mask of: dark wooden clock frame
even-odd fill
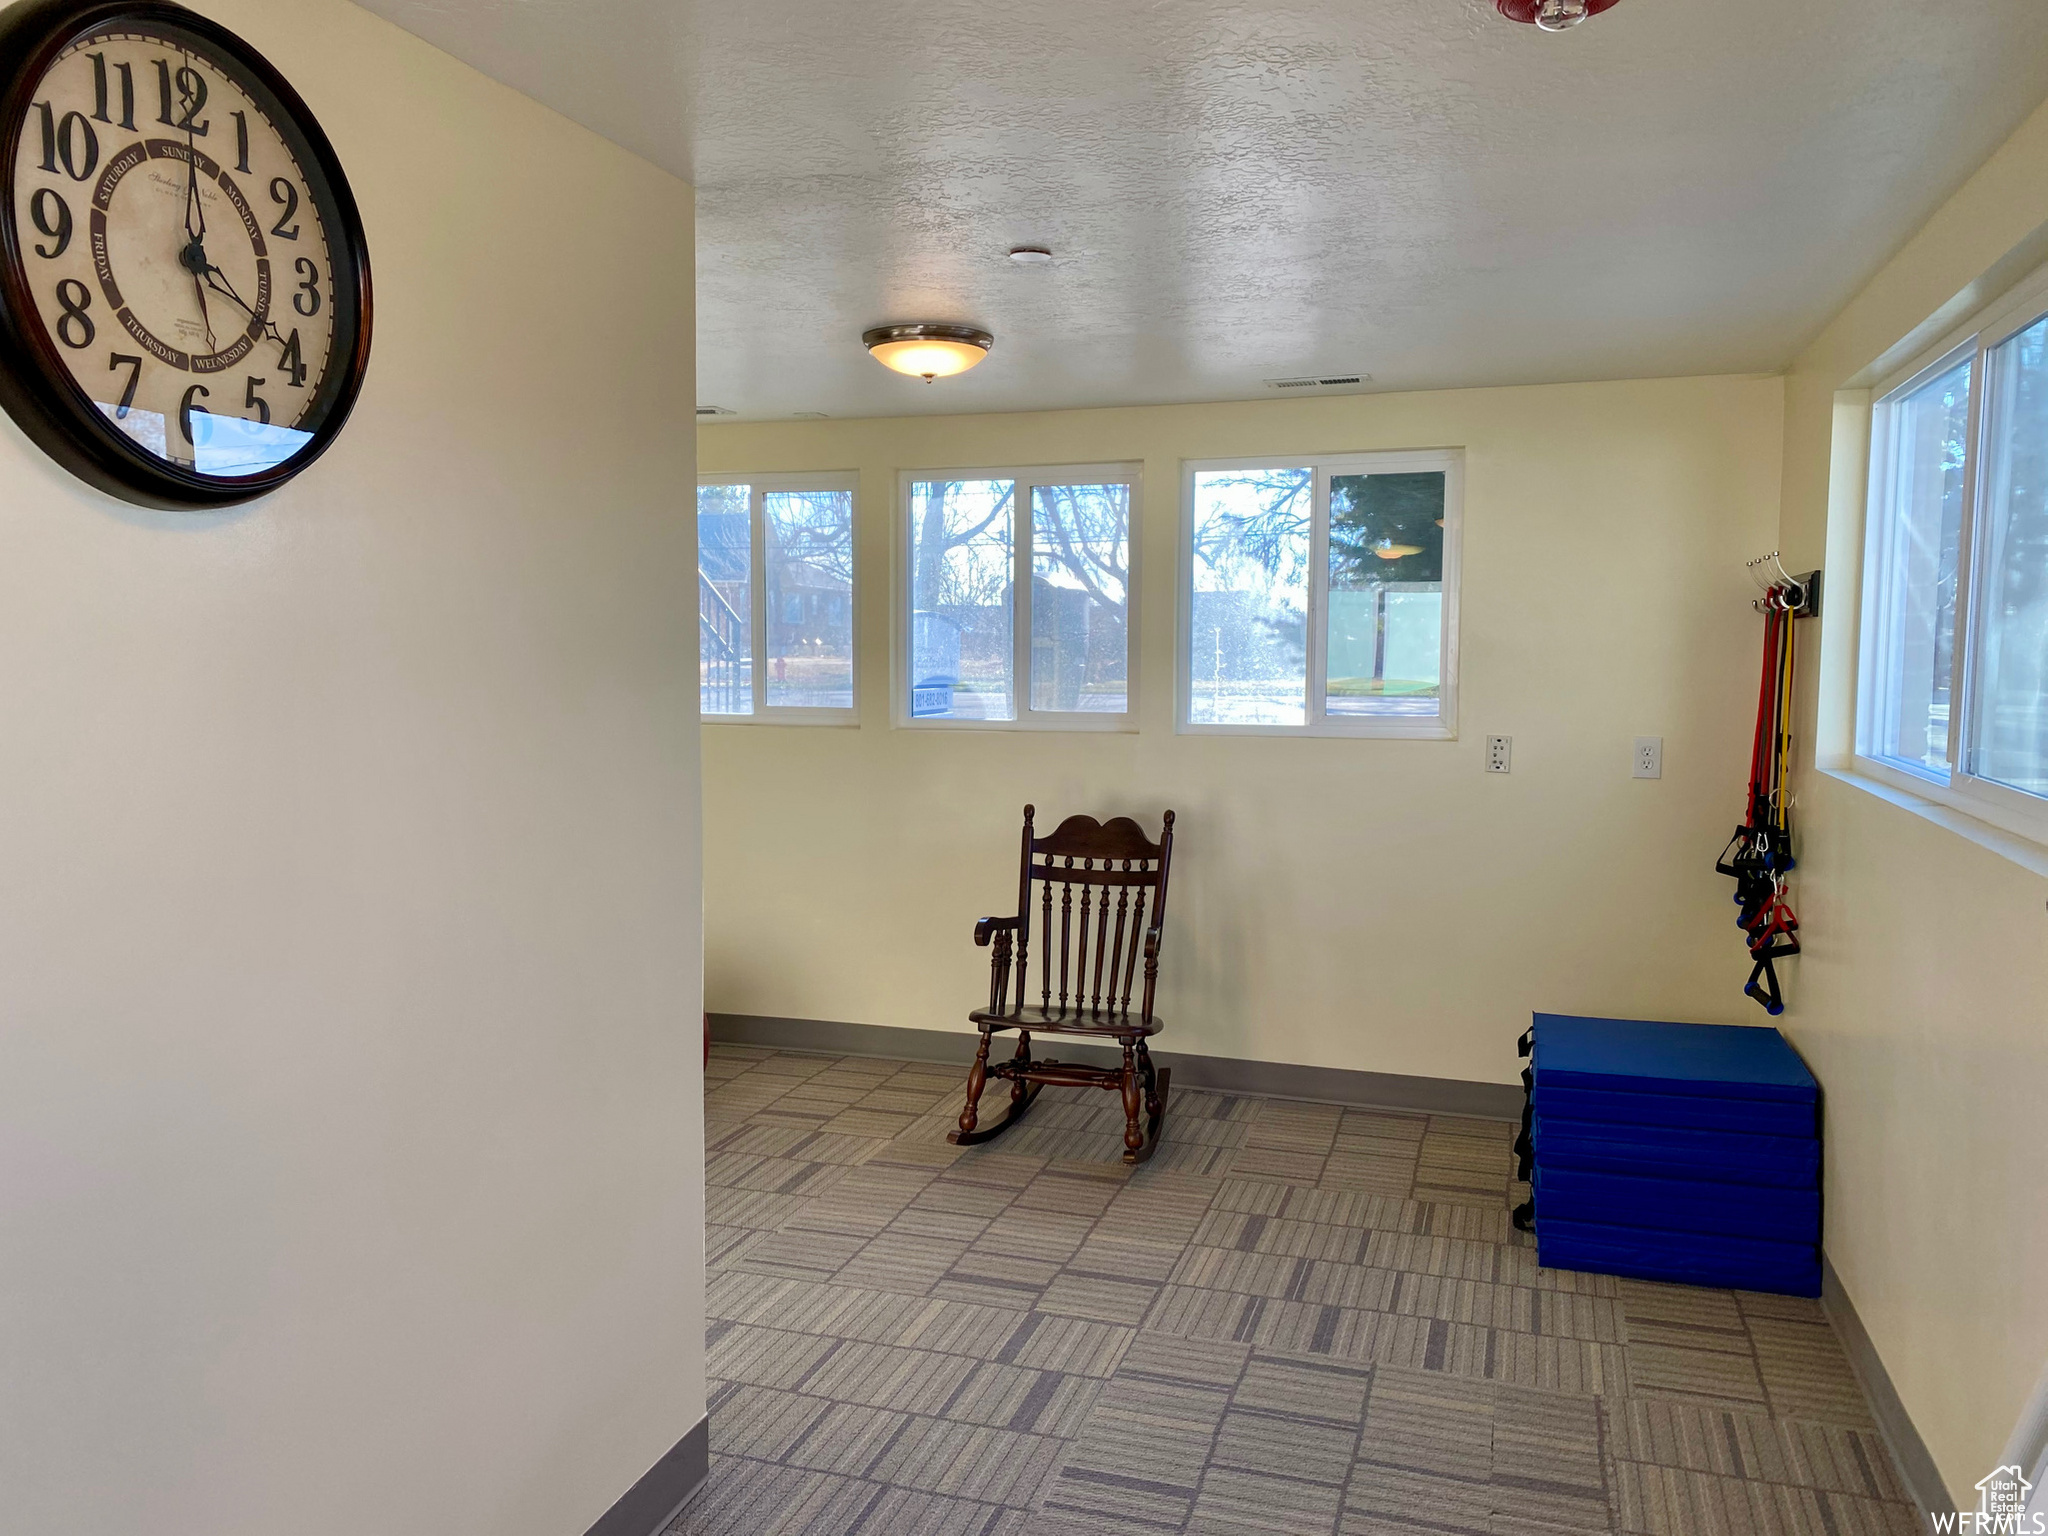
[[[0,403],[33,441],[76,476],[125,501],[162,509],[201,510],[238,504],[276,490],[312,464],[337,438],[359,394],[369,357],[372,309],[369,261],[359,211],[334,149],[301,97],[272,65],[232,31],[169,0],[35,0],[0,12],[0,319]],[[236,64],[240,78],[300,162],[311,199],[326,225],[333,272],[334,339],[328,369],[306,412],[317,420],[310,442],[288,460],[256,474],[232,478],[204,475],[150,455],[109,422],[76,382],[41,323],[26,276],[13,181],[20,140],[37,85],[58,54],[84,32],[120,25],[179,29]]]

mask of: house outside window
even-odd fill
[[[897,723],[931,728],[1129,730],[1135,717],[1136,467],[1123,465],[904,473],[901,481]]]
[[[1193,462],[1184,467],[1178,729],[1184,732],[1447,737],[1456,735],[1458,565],[1462,514],[1462,454],[1453,450]]]
[[[855,622],[854,509],[855,475],[705,476],[698,486],[700,711],[709,720],[812,724],[852,723],[857,719]]]

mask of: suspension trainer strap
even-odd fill
[[[1785,587],[1773,586],[1760,605],[1764,616],[1764,633],[1746,818],[1715,863],[1718,872],[1735,878],[1739,928],[1743,930],[1754,967],[1743,991],[1775,1016],[1785,1007],[1774,961],[1799,953],[1798,921],[1786,900],[1786,874],[1794,867],[1790,836],[1791,754],[1795,689],[1795,616]]]

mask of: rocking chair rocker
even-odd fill
[[[1045,1085],[1091,1087],[1120,1091],[1125,1112],[1124,1163],[1137,1164],[1151,1157],[1160,1139],[1170,1084],[1170,1069],[1155,1069],[1146,1042],[1163,1027],[1152,1012],[1175,815],[1166,811],[1160,840],[1153,844],[1135,822],[1119,816],[1102,825],[1089,816],[1070,816],[1045,838],[1033,837],[1034,806],[1024,807],[1018,915],[980,919],[973,935],[977,947],[993,947],[989,1002],[968,1016],[981,1033],[958,1126],[946,1139],[959,1146],[987,1142],[1022,1120]],[[1104,1067],[1032,1057],[1033,1033],[1090,1037],[1121,1046],[1121,1066]],[[1038,1002],[1027,1004],[1031,923],[1031,884],[1040,882],[1041,973]],[[1000,1121],[981,1128],[978,1105],[991,1077],[1011,1082],[1010,1102]],[[1013,1029],[1019,1036],[1013,1059],[990,1066],[992,1034]],[[1141,1003],[1135,1015],[1129,1006],[1141,947],[1143,958]],[[1061,887],[1055,957],[1053,887]],[[1075,924],[1075,888],[1081,896]]]

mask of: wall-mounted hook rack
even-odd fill
[[[1816,569],[1800,575],[1787,572],[1783,565],[1780,552],[1773,552],[1745,563],[1745,569],[1752,581],[1765,595],[1751,605],[1761,611],[1768,605],[1780,606],[1796,617],[1819,617],[1823,571]]]

